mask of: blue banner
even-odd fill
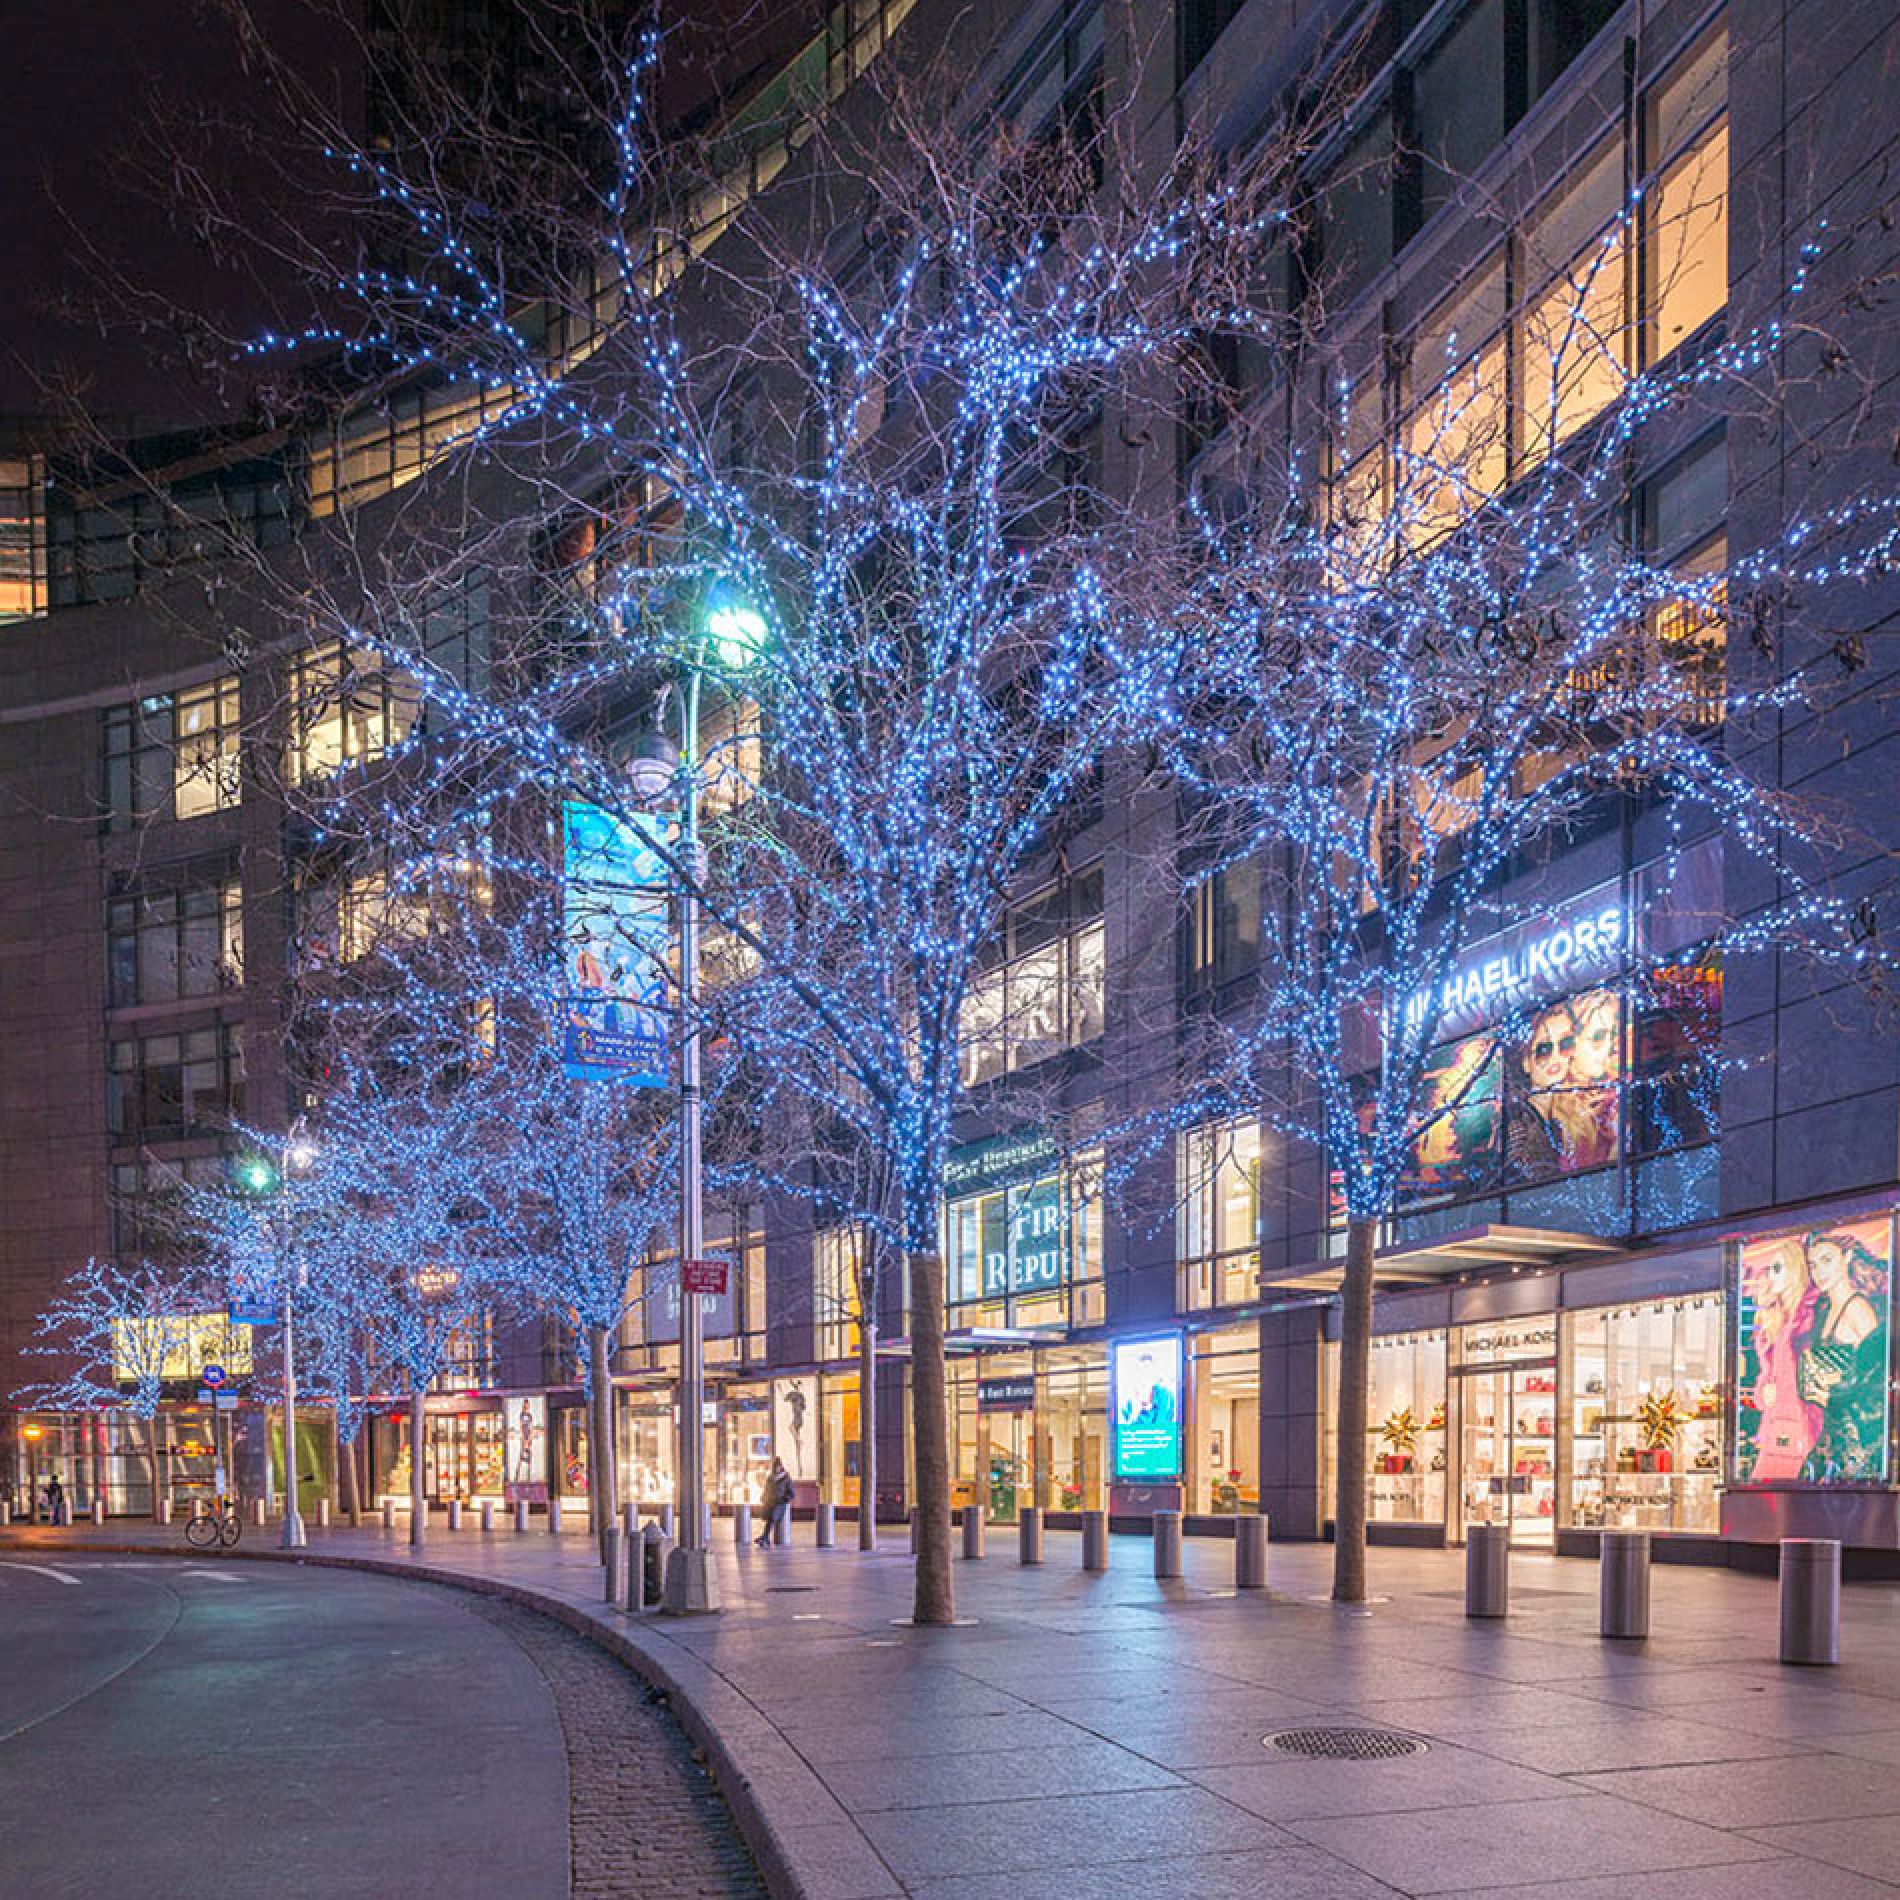
[[[648,839],[632,824],[581,801],[564,804],[564,909],[563,1064],[569,1076],[656,1088],[667,1087],[667,1028],[668,869]]]

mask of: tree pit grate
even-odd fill
[[[1276,1732],[1263,1737],[1263,1746],[1308,1759],[1373,1761],[1394,1759],[1425,1752],[1429,1745],[1419,1737],[1402,1732],[1373,1728],[1331,1728],[1303,1727]]]

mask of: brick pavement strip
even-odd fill
[[[469,1610],[509,1634],[546,1681],[565,1736],[569,1783],[570,1892],[578,1900],[700,1900],[711,1895],[763,1900],[766,1887],[709,1772],[674,1720],[665,1693],[641,1682],[600,1650],[544,1616],[510,1602],[462,1593]]]

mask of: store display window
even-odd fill
[[[588,1413],[585,1406],[566,1406],[551,1412],[550,1426],[553,1434],[555,1491],[558,1496],[586,1498],[589,1488]]]
[[[1188,1509],[1199,1513],[1230,1514],[1255,1511],[1259,1505],[1259,1367],[1256,1329],[1238,1326],[1195,1336],[1189,1341],[1191,1424],[1188,1449]]]
[[[625,1496],[638,1503],[656,1506],[673,1500],[676,1427],[673,1405],[635,1394],[622,1414],[621,1483]]]
[[[1446,1334],[1439,1330],[1375,1337],[1370,1353],[1369,1449],[1369,1517],[1375,1522],[1443,1525],[1448,1454],[1446,1427]]]
[[[1508,1525],[1513,1543],[1547,1547],[1554,1544],[1557,1498],[1557,1321],[1554,1314],[1468,1325],[1460,1329],[1449,1383],[1450,1415],[1454,1422],[1460,1525]]]
[[[1713,1292],[1679,1299],[1582,1312],[1566,1317],[1564,1330],[1568,1428],[1569,1526],[1580,1529],[1716,1532],[1723,1428],[1722,1382],[1725,1302]]]

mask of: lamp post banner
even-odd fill
[[[564,956],[562,1054],[568,1076],[655,1088],[667,1088],[666,1002],[668,930],[667,868],[649,839],[637,826],[582,801],[564,803]]]

